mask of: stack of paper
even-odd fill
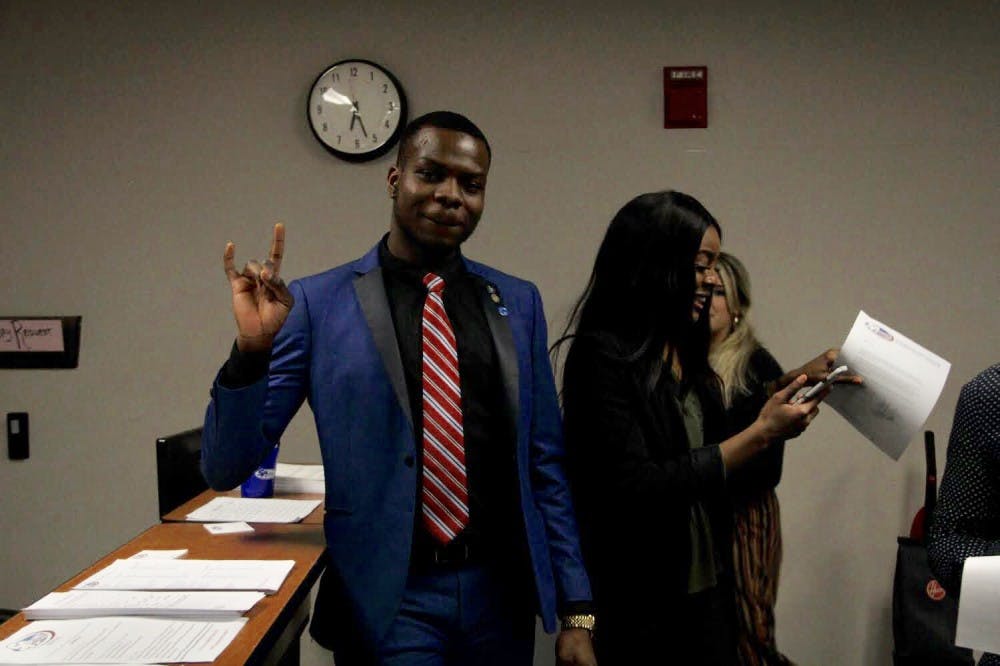
[[[294,566],[294,560],[188,560],[168,559],[178,552],[145,551],[146,557],[120,559],[79,583],[72,591],[51,593],[23,610],[30,623],[0,643],[0,664],[143,664],[171,662],[208,662],[216,660],[248,620],[242,616],[267,594],[276,592]]]
[[[275,493],[312,493],[325,494],[324,470],[322,464],[292,464],[279,462],[276,467],[275,488]]]
[[[259,591],[269,594],[276,592],[294,565],[294,560],[177,560],[119,559],[75,586],[79,590],[229,590]]]
[[[321,500],[265,499],[225,497],[217,497],[186,516],[187,521],[207,522],[286,523],[299,522],[320,505]]]
[[[95,591],[74,590],[66,592],[53,592],[22,610],[27,620],[79,618],[106,616],[166,616],[182,618],[221,619],[239,617],[264,597],[264,593],[253,591],[184,591],[176,592],[154,591]]]
[[[85,619],[49,620],[30,623],[0,643],[0,664],[137,664],[179,662],[211,662],[217,658],[247,622],[246,618],[214,621],[198,621],[160,618],[102,617]]]

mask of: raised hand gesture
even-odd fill
[[[232,290],[233,310],[238,329],[237,345],[240,351],[266,351],[271,349],[274,337],[285,321],[294,302],[292,295],[279,275],[284,248],[284,225],[278,222],[274,228],[270,256],[263,264],[253,259],[248,261],[241,272],[236,271],[234,262],[235,246],[232,242],[227,243],[224,255],[224,268]]]

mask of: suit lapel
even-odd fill
[[[355,291],[368,326],[372,334],[395,394],[411,425],[413,422],[402,363],[380,267],[376,266],[367,272],[358,275],[354,282]]]
[[[517,353],[509,320],[501,295],[495,285],[476,275],[480,284],[482,302],[497,354],[505,395],[510,408],[508,412],[511,420],[512,432],[517,432],[519,401],[519,374]]]

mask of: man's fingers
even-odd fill
[[[279,276],[284,250],[284,243],[285,231],[284,224],[279,222],[274,227],[273,236],[269,260],[273,267],[273,276]]]
[[[235,245],[230,241],[226,246],[223,257],[224,265],[224,269],[228,279],[231,281],[239,277],[241,274],[236,271],[234,262],[235,250]]]
[[[255,259],[249,259],[245,265],[242,272],[242,275],[258,282],[261,278],[262,265]]]
[[[269,298],[277,301],[283,304],[290,309],[294,301],[293,297],[282,279],[277,277],[262,279],[259,283],[262,289],[267,293]]]
[[[224,269],[227,276],[231,281],[242,276],[254,280],[274,280],[279,275],[284,249],[284,227],[283,223],[277,223],[274,228],[272,243],[269,257],[263,264],[255,259],[248,260],[241,272],[235,269],[235,245],[231,242],[227,243],[223,257]]]
[[[274,263],[270,259],[264,261],[260,273],[261,279],[265,281],[276,281],[280,280]]]

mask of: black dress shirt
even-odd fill
[[[511,545],[523,543],[514,454],[514,434],[511,430],[497,355],[482,304],[486,283],[467,271],[458,254],[434,272],[445,281],[442,299],[456,338],[461,386],[463,423],[470,519],[467,528],[456,538],[455,547],[466,545],[491,553],[491,558],[508,558]],[[384,238],[379,248],[380,263],[405,375],[418,453],[422,450],[422,313],[427,291],[422,281],[428,271],[409,264],[391,255]],[[418,512],[414,544],[414,560],[426,561],[426,554],[436,545],[424,527]],[[418,484],[417,497],[420,506],[421,492]]]

